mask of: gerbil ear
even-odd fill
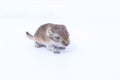
[[[47,34],[48,36],[52,36],[53,32],[52,32],[51,28],[48,28],[47,30]]]

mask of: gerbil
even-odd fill
[[[37,30],[34,35],[33,37],[29,32],[26,32],[27,37],[33,40],[34,40],[35,44],[35,47],[46,47],[50,50],[55,53],[60,53],[61,48],[62,49],[65,49],[69,44],[70,43],[69,38],[69,34],[67,30],[65,25],[57,24],[48,23],[41,25]]]

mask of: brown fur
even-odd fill
[[[44,24],[39,27],[35,33],[34,36],[33,36],[27,32],[26,34],[28,38],[33,39],[31,40],[35,39],[33,40],[39,43],[42,43],[46,45],[51,43],[52,45],[51,41],[57,43],[58,43],[64,46],[68,46],[69,42],[69,34],[65,26],[63,25],[58,24],[46,23],[48,24]],[[55,35],[59,35],[60,39],[64,41],[60,42],[60,40],[55,38],[54,36],[57,36]],[[48,35],[47,33],[49,29],[52,33],[53,34]],[[52,35],[53,37],[51,37]],[[55,46],[57,46],[56,44]]]

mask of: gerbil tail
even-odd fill
[[[33,40],[33,36],[28,32],[26,32],[26,35],[29,39]]]

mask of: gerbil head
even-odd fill
[[[47,34],[49,37],[51,39],[57,43],[63,44],[61,45],[63,46],[68,46],[70,41],[69,40],[69,34],[65,26],[63,25],[56,25],[49,27],[47,30]]]

